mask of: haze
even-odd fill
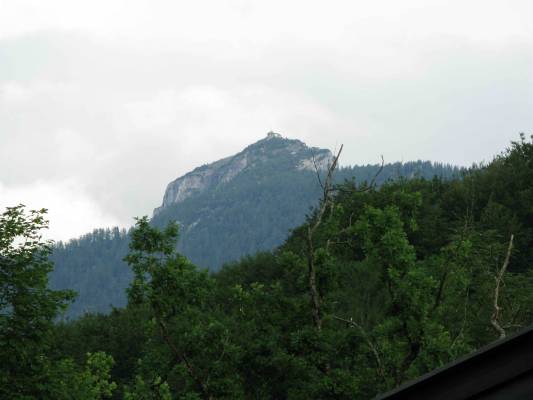
[[[0,208],[20,203],[50,210],[50,237],[64,240],[103,226],[130,226],[133,216],[148,214],[160,203],[167,183],[197,166],[233,154],[272,130],[314,146],[332,148],[344,143],[343,164],[376,163],[382,153],[387,161],[426,159],[463,165],[490,160],[522,132],[531,133],[533,124],[533,3],[526,1],[241,1],[51,1],[0,0]]]

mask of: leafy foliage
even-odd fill
[[[50,243],[41,239],[41,230],[48,226],[45,218],[46,209],[25,213],[24,206],[20,205],[6,210],[0,217],[0,353],[1,357],[0,370],[0,397],[7,399],[67,399],[94,400],[110,396],[116,385],[108,381],[110,368],[113,359],[103,353],[88,354],[86,370],[80,371],[71,359],[64,358],[57,360],[52,357],[52,343],[53,321],[56,316],[74,296],[71,291],[54,291],[47,288],[48,279],[47,275],[52,269],[52,264],[48,259],[51,249]]]
[[[67,384],[76,399],[111,397],[130,399],[367,399],[441,366],[500,337],[490,321],[494,318],[495,278],[500,272],[505,258],[510,257],[509,270],[498,293],[502,309],[497,318],[507,334],[533,323],[533,295],[531,193],[533,166],[533,143],[522,137],[490,164],[466,170],[461,179],[423,178],[399,179],[383,183],[380,187],[346,181],[336,186],[336,194],[323,213],[312,212],[301,227],[295,228],[283,244],[271,252],[262,252],[225,265],[214,274],[198,268],[175,249],[180,227],[174,222],[161,229],[144,216],[130,233],[130,248],[126,260],[133,272],[126,307],[105,315],[86,315],[76,321],[58,323],[49,334],[51,346],[41,352],[48,361],[47,380],[39,380],[45,398],[63,398]],[[315,264],[322,325],[314,324],[308,262],[310,250]],[[312,248],[306,245],[308,230],[320,215],[322,220],[314,235]],[[513,251],[509,245],[511,233],[517,240]]]

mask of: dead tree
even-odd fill
[[[343,148],[342,144],[337,152],[328,164],[326,170],[327,172],[324,180],[321,179],[319,166],[313,156],[313,161],[318,181],[322,190],[322,196],[319,208],[314,219],[309,224],[307,228],[307,237],[306,239],[307,245],[308,282],[312,308],[313,321],[317,330],[321,332],[322,326],[322,321],[320,299],[316,281],[316,268],[314,254],[314,236],[317,230],[322,223],[328,207],[332,210],[334,205],[333,195],[336,190],[347,192],[344,187],[334,188],[333,178]],[[375,188],[377,179],[384,168],[384,159],[381,155],[381,163],[378,169],[368,185],[358,188],[354,188],[354,190],[347,190],[352,194],[356,192],[360,193],[368,191]],[[328,239],[327,247],[328,249],[331,241]],[[350,227],[351,225],[351,216],[350,218]]]
[[[327,173],[324,181],[321,180],[319,169],[315,162],[315,168],[317,172],[317,177],[322,189],[322,196],[319,208],[314,219],[309,223],[307,231],[307,253],[308,275],[308,282],[312,311],[313,321],[316,329],[320,332],[322,328],[322,319],[319,293],[317,289],[314,241],[314,235],[321,224],[328,207],[333,205],[333,178],[334,172],[337,167],[339,158],[343,148],[342,144],[339,150],[327,167]]]
[[[505,329],[501,326],[500,321],[500,313],[502,309],[499,305],[499,300],[500,288],[503,281],[503,277],[508,267],[513,247],[513,243],[514,235],[511,235],[506,256],[502,267],[498,273],[495,278],[496,281],[494,299],[494,311],[492,315],[490,320],[491,324],[497,332],[499,334],[499,338],[502,339],[506,337],[506,333]]]
[[[354,188],[339,187],[339,191],[345,193],[360,193],[369,191],[373,189],[377,186],[377,180],[379,176],[383,171],[385,163],[383,155],[381,155],[381,162],[379,165],[378,169],[374,175],[369,183],[365,181],[365,184],[358,187],[354,185]]]

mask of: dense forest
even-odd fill
[[[305,222],[306,216],[319,200],[321,190],[315,172],[299,170],[293,165],[298,160],[289,151],[279,154],[268,148],[269,157],[266,161],[244,171],[231,181],[206,192],[195,195],[178,204],[165,208],[152,219],[154,225],[162,228],[170,221],[180,221],[180,235],[176,249],[196,265],[216,272],[224,264],[261,251],[269,251],[282,244],[289,234],[290,230]],[[122,308],[127,302],[125,291],[131,281],[133,275],[123,259],[128,252],[129,236],[126,231],[116,228],[96,230],[77,239],[55,245],[51,258],[55,265],[50,281],[53,289],[74,289],[78,294],[77,300],[69,308],[65,316],[69,318],[76,317],[86,312],[109,312],[113,306]],[[436,175],[445,179],[460,175],[460,168],[429,162],[417,162],[385,164],[375,181],[378,186],[387,181],[402,177],[411,178],[420,177],[431,178]],[[340,183],[346,180],[360,182],[371,181],[379,169],[379,165],[343,167],[336,172],[335,181]],[[293,141],[281,139],[268,141],[269,146],[286,147]]]
[[[533,322],[533,141],[523,135],[489,164],[472,167],[457,179],[413,177],[383,181],[379,187],[375,181],[335,181],[329,173],[321,181],[319,203],[277,249],[248,256],[212,272],[199,268],[176,250],[180,226],[171,222],[161,227],[141,217],[129,234],[129,249],[125,260],[134,275],[127,289],[127,304],[107,314],[87,314],[73,322],[56,320],[74,293],[48,289],[46,276],[53,269],[49,257],[52,247],[39,239],[39,232],[46,224],[42,212],[26,213],[23,207],[13,207],[0,216],[1,303],[0,336],[0,398],[15,399],[369,399]],[[116,231],[108,234],[124,238],[126,234]]]

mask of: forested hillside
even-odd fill
[[[368,399],[533,323],[533,142],[522,137],[487,166],[472,168],[459,179],[400,178],[377,187],[349,182],[337,185],[324,178],[322,198],[312,214],[275,250],[246,257],[212,273],[197,267],[175,249],[180,227],[172,222],[161,230],[142,217],[130,233],[130,248],[126,259],[135,276],[127,291],[129,304],[106,315],[88,314],[74,321],[49,325],[54,314],[70,294],[62,292],[24,290],[25,296],[13,303],[13,312],[2,326],[2,337],[11,331],[11,339],[0,343],[8,357],[2,367],[1,395],[10,399],[14,393],[28,398],[123,399]],[[0,217],[0,253],[4,265],[20,265],[22,271],[45,271],[50,268],[34,241],[23,241],[24,251],[16,251],[11,243],[16,234],[31,237],[44,224],[39,216],[28,223],[15,208]],[[42,289],[47,280],[26,278],[22,275],[13,275],[13,287],[36,286]],[[40,334],[33,336],[32,352],[26,353],[21,344],[38,325]],[[41,316],[38,324],[17,324],[21,315]],[[29,354],[21,365],[20,353]],[[21,306],[32,303],[43,308]]]
[[[78,294],[76,300],[70,306],[64,316],[69,317],[75,317],[87,312],[108,312],[112,306],[121,307],[126,304],[125,289],[131,281],[132,274],[123,260],[128,251],[129,235],[126,230],[112,229],[100,229],[65,243],[60,242],[54,245],[50,259],[56,265],[50,276],[50,287],[56,289],[74,289]]]
[[[237,260],[244,256],[270,250],[283,243],[291,230],[304,222],[307,215],[319,199],[321,190],[314,166],[308,162],[312,157],[323,158],[331,154],[328,150],[311,148],[299,141],[282,138],[278,136],[271,136],[251,145],[235,156],[201,167],[180,179],[180,196],[185,197],[178,202],[168,202],[158,209],[151,222],[156,226],[163,227],[170,221],[178,221],[181,229],[177,249],[197,265],[216,272],[224,263]],[[51,278],[51,287],[58,289],[72,288],[78,292],[78,297],[67,313],[68,317],[78,316],[85,312],[108,312],[112,306],[121,307],[127,303],[124,290],[130,282],[132,276],[123,259],[127,252],[129,240],[127,233],[114,230],[98,230],[66,243],[58,243],[51,257],[56,266]],[[430,179],[436,176],[447,179],[460,174],[460,169],[447,165],[418,161],[405,163],[386,164],[375,180],[378,185],[399,177],[413,178],[422,177]],[[371,181],[380,169],[380,165],[341,167],[335,175],[336,182],[353,181],[358,182]],[[209,175],[200,187],[197,177],[207,171]],[[186,192],[182,181],[188,178]],[[325,162],[319,167],[322,175]],[[165,199],[172,190],[167,189]]]

